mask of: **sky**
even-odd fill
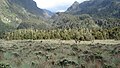
[[[87,1],[85,0],[33,0],[38,4],[36,5],[40,8],[49,10],[53,12],[62,12],[66,10],[67,10],[67,8],[71,6],[75,1],[78,1],[80,3],[84,1]]]

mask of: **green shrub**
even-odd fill
[[[11,66],[3,63],[0,63],[0,68],[11,68]]]

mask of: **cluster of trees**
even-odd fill
[[[99,40],[106,39],[116,39],[116,40],[120,39],[120,28],[118,27],[115,28],[107,29],[102,30],[104,29],[86,29],[88,28],[80,29],[64,29],[48,30],[39,30],[27,29],[17,30],[12,32],[8,32],[3,34],[2,38],[8,40],[18,40],[31,39],[35,40],[42,39],[55,39],[70,40],[72,39],[77,40],[88,40],[101,39]]]
[[[70,29],[68,28],[75,29],[87,28],[91,29],[92,28],[99,28],[99,27],[95,22],[95,20],[88,14],[76,15],[61,13],[57,13],[58,15],[54,17],[53,16],[53,20],[54,20],[52,25],[56,28],[65,29]]]
[[[109,28],[120,27],[120,19],[114,18],[108,18],[104,19],[95,19],[96,24],[103,28]]]

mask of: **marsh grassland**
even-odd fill
[[[0,68],[120,68],[120,41],[109,40],[105,40],[87,41],[82,41],[79,43],[75,43],[75,41],[73,40],[68,41],[60,40],[22,40],[24,41],[18,40],[10,41],[0,40]]]

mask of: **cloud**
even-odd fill
[[[67,9],[70,5],[72,5],[73,2],[77,0],[33,0],[37,3],[37,6],[41,8],[46,9],[53,11],[55,11],[55,12],[60,10],[61,11],[62,10],[63,11]],[[84,0],[78,0],[76,1],[81,2],[86,1]]]

